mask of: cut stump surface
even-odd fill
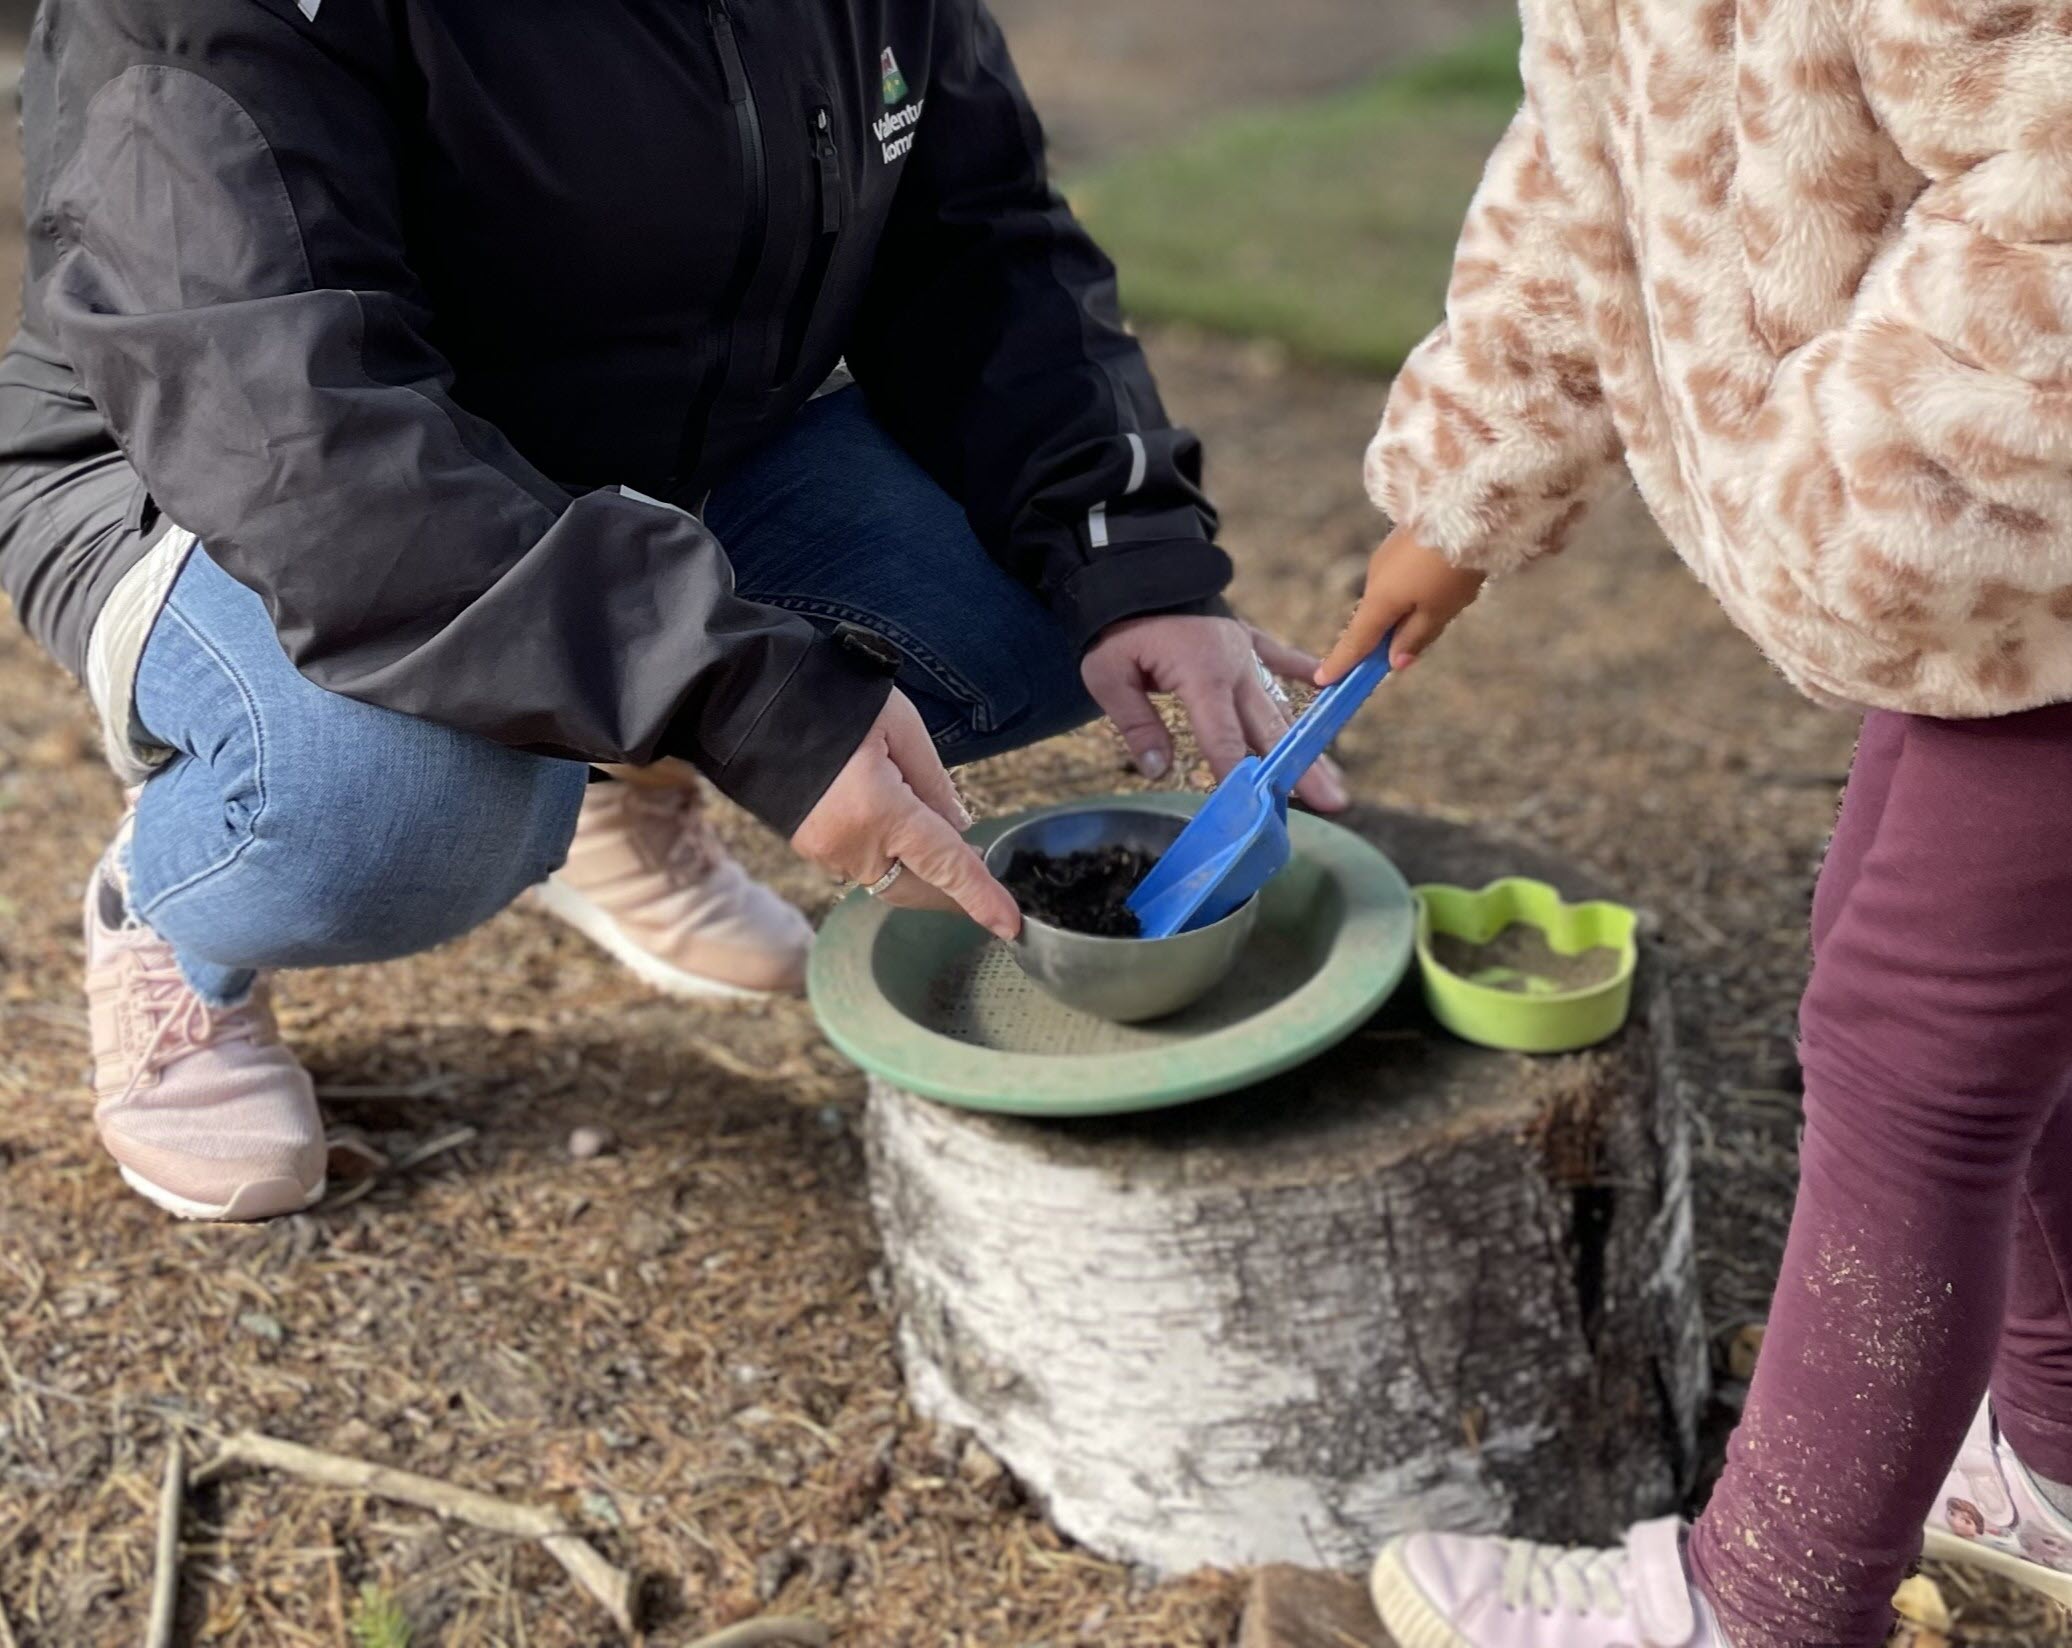
[[[1059,1527],[1099,1553],[1166,1571],[1282,1562],[1355,1569],[1391,1534],[1419,1527],[1608,1541],[1632,1521],[1673,1508],[1689,1480],[1707,1371],[1692,1253],[1687,1136],[1660,957],[1648,957],[1628,1031],[1607,1046],[1567,1058],[1529,1059],[1466,1047],[1430,1024],[1413,979],[1379,1018],[1319,1062],[1245,1092],[1168,1112],[1080,1124],[1041,1123],[963,1113],[874,1082],[866,1127],[873,1193],[908,1384],[921,1411],[970,1430],[1046,1502]],[[1588,877],[1529,849],[1425,818],[1368,810],[1351,821],[1412,878],[1478,884],[1514,872],[1550,880],[1571,897],[1605,896]]]

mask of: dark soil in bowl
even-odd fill
[[[1026,851],[1015,853],[1002,880],[1026,916],[1064,931],[1109,938],[1137,938],[1141,932],[1137,916],[1125,906],[1129,896],[1159,860],[1157,855],[1122,847],[1111,847],[1055,857]]]
[[[1492,988],[1523,994],[1547,993],[1533,986],[1540,979],[1563,993],[1605,983],[1615,977],[1621,965],[1621,951],[1603,946],[1567,956],[1553,950],[1544,931],[1528,923],[1515,923],[1501,930],[1490,942],[1478,945],[1446,932],[1433,933],[1431,950],[1440,964],[1455,974]]]

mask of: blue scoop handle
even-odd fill
[[[1260,778],[1261,787],[1284,800],[1390,672],[1390,634],[1377,649],[1340,680],[1322,691],[1265,758]]]
[[[1264,758],[1248,757],[1225,778],[1173,845],[1129,897],[1128,906],[1139,918],[1145,938],[1165,938],[1214,920],[1243,904],[1285,866],[1291,853],[1287,819],[1291,791],[1390,671],[1387,654],[1392,636],[1342,680],[1325,689]]]

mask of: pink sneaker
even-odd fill
[[[1372,1595],[1383,1622],[1401,1648],[1729,1648],[1708,1604],[1691,1584],[1683,1562],[1683,1526],[1673,1519],[1638,1525],[1620,1550],[1569,1549],[1496,1538],[1419,1534],[1398,1538],[1384,1548],[1372,1572]]]
[[[724,848],[705,815],[698,789],[612,781],[589,786],[566,865],[535,893],[539,906],[591,939],[653,987],[674,997],[758,998],[801,991],[813,932],[807,920],[773,891],[750,878]]]
[[[1999,1431],[1988,1400],[1981,1407],[1955,1465],[1930,1515],[1924,1538],[1925,1554],[1935,1559],[1985,1568],[2072,1608],[2072,1521],[2051,1506]]]
[[[311,1207],[323,1194],[327,1152],[310,1077],[279,1042],[263,981],[239,1005],[214,1009],[184,982],[169,944],[127,914],[118,860],[130,832],[127,822],[88,884],[85,906],[86,982],[94,1063],[95,1119],[100,1138],[129,1185],[164,1210],[185,1219],[247,1221],[273,1217]]]

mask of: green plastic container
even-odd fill
[[[1601,901],[1569,905],[1552,885],[1524,878],[1504,878],[1477,890],[1442,884],[1418,886],[1417,954],[1428,1006],[1441,1024],[1457,1036],[1482,1046],[1531,1054],[1566,1053],[1596,1045],[1619,1033],[1629,1017],[1638,962],[1637,913],[1620,905]],[[1498,967],[1468,978],[1444,965],[1434,953],[1433,935],[1443,933],[1477,946],[1486,945],[1513,924],[1538,929],[1556,955],[1575,956],[1599,947],[1617,951],[1620,963],[1611,978],[1574,989]],[[1497,987],[1495,975],[1524,981],[1524,990]]]

